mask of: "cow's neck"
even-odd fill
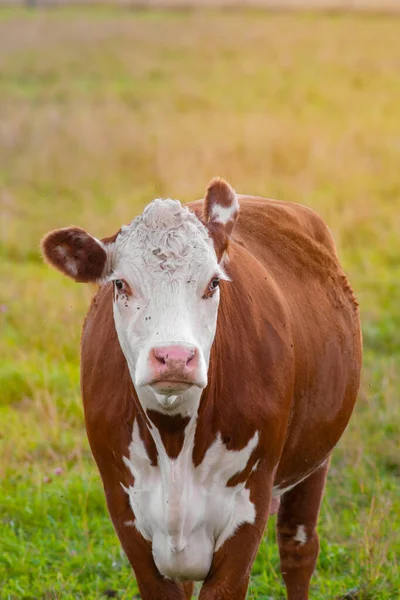
[[[181,452],[187,433],[187,428],[190,422],[196,418],[196,415],[184,416],[180,414],[172,415],[167,415],[155,410],[148,410],[146,414],[149,420],[150,432],[157,447],[161,442],[168,456],[173,459],[177,458]]]
[[[215,428],[215,416],[213,408],[213,397],[212,388],[207,386],[198,401],[192,406],[192,410],[187,409],[181,412],[176,408],[174,412],[167,413],[155,405],[151,405],[151,408],[144,407],[135,393],[133,399],[137,409],[136,416],[142,440],[145,445],[152,464],[158,464],[161,443],[162,451],[171,459],[175,459],[184,451],[189,452],[196,466],[201,461],[207,449],[214,440],[217,432]],[[188,445],[188,437],[192,439]]]

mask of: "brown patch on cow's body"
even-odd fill
[[[225,266],[232,282],[221,282],[221,295],[216,334],[211,353],[208,386],[203,392],[197,418],[193,454],[193,465],[199,465],[219,433],[229,451],[244,448],[255,432],[259,432],[259,443],[245,470],[231,479],[230,486],[246,480],[251,500],[256,506],[255,524],[246,523],[217,551],[199,597],[203,600],[230,598],[240,600],[245,598],[251,566],[261,539],[270,508],[276,508],[277,500],[271,503],[272,487],[280,489],[303,481],[284,496],[278,514],[281,560],[288,570],[286,582],[290,600],[307,600],[310,577],[315,565],[318,545],[315,526],[327,468],[326,460],[346,427],[358,393],[361,359],[361,341],[357,303],[339,264],[331,235],[322,221],[314,212],[301,206],[247,196],[240,196],[241,215],[233,231],[229,248],[230,262]],[[109,510],[124,549],[134,568],[143,600],[184,600],[185,594],[182,585],[162,577],[155,567],[149,542],[145,541],[135,528],[127,528],[124,523],[133,519],[128,499],[120,484],[131,485],[132,477],[122,460],[131,442],[134,417],[138,419],[140,433],[153,464],[158,460],[148,425],[149,420],[158,428],[169,456],[176,457],[182,444],[185,419],[142,413],[115,331],[112,313],[112,287],[108,285],[100,289],[86,319],[82,339],[82,390],[89,441],[103,480]],[[308,540],[303,545],[296,542],[296,527],[304,525]],[[198,201],[188,206],[198,214],[203,216],[203,201]],[[297,572],[291,561],[299,561]]]
[[[190,421],[190,417],[183,417],[180,415],[166,415],[154,410],[148,410],[147,414],[150,420],[159,432],[167,454],[171,458],[177,458],[182,448],[185,436],[185,429]]]

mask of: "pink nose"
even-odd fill
[[[194,373],[198,366],[198,353],[197,348],[178,345],[172,345],[170,346],[164,346],[152,349],[150,353],[150,363],[156,377],[161,378],[165,377],[173,379],[189,379]]]

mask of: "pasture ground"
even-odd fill
[[[312,599],[395,600],[399,598],[400,512],[399,394],[400,390],[400,110],[400,21],[392,16],[332,15],[249,12],[124,12],[104,8],[90,10],[66,9],[44,12],[0,10],[0,198],[1,202],[0,319],[0,473],[0,599],[5,600],[98,600],[103,597],[132,598],[138,591],[106,512],[101,486],[85,437],[79,389],[79,335],[84,315],[94,289],[71,282],[42,264],[38,249],[40,237],[51,228],[77,223],[98,237],[111,234],[156,196],[172,196],[186,201],[201,196],[210,177],[219,174],[231,181],[236,190],[304,203],[317,210],[331,226],[344,267],[360,301],[365,345],[365,364],[358,406],[348,430],[335,451],[320,520],[321,554],[312,586]],[[284,599],[279,569],[273,518],[254,566],[249,599]]]

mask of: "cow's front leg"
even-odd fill
[[[310,580],[314,571],[319,551],[319,542],[316,527],[320,505],[328,469],[329,461],[326,461],[325,465],[313,473],[309,477],[287,493],[283,495],[278,513],[277,528],[282,575],[286,585],[288,600],[308,600],[308,595]]]
[[[250,486],[250,500],[254,503],[255,513],[254,523],[243,523],[231,537],[227,539],[219,550],[215,553],[210,571],[202,587],[199,600],[244,600],[247,592],[251,570],[254,561],[263,535],[268,517],[272,488],[272,476],[266,477],[261,468],[251,476],[252,482]]]
[[[162,576],[158,570],[153,559],[151,543],[145,540],[134,525],[132,510],[129,505],[128,497],[117,480],[110,482],[105,482],[106,499],[111,518],[125,553],[134,571],[142,600],[187,600],[191,597],[193,590],[193,584],[189,582],[182,583],[173,581]]]

